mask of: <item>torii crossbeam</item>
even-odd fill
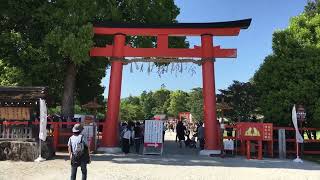
[[[98,35],[114,35],[114,41],[113,45],[106,45],[106,47],[95,47],[91,49],[90,54],[92,56],[112,57],[110,78],[106,119],[104,124],[102,142],[105,151],[113,151],[118,145],[118,125],[121,87],[123,63],[123,58],[128,57],[148,57],[181,58],[202,58],[203,91],[204,101],[205,142],[205,149],[202,154],[220,154],[220,149],[219,136],[218,132],[219,128],[216,113],[216,96],[215,92],[214,61],[215,58],[237,58],[237,49],[223,49],[218,46],[213,46],[213,36],[237,36],[241,29],[247,29],[251,23],[251,19],[246,19],[242,20],[224,22],[202,23],[186,23],[164,24],[127,24],[121,23],[99,22],[94,23],[94,33]],[[201,46],[196,46],[193,48],[168,48],[168,36],[201,36]],[[126,36],[157,36],[157,48],[134,48],[125,44],[125,40]]]

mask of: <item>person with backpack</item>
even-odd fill
[[[76,180],[77,169],[80,165],[81,168],[82,174],[82,180],[86,180],[87,178],[87,166],[91,161],[90,155],[89,152],[89,147],[87,139],[84,135],[81,134],[83,128],[81,124],[75,124],[73,128],[72,129],[73,135],[69,138],[68,145],[68,149],[71,162],[71,180]]]

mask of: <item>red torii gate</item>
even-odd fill
[[[94,24],[94,33],[100,35],[114,35],[113,45],[106,45],[106,47],[95,47],[91,49],[90,56],[96,56],[111,57],[111,72],[110,76],[108,100],[106,117],[103,128],[102,145],[106,151],[111,151],[118,146],[118,124],[122,74],[123,64],[124,57],[154,57],[177,58],[181,57],[188,58],[201,58],[202,66],[203,86],[204,108],[205,136],[205,150],[203,154],[220,154],[220,149],[219,144],[218,123],[216,115],[216,100],[215,87],[214,66],[215,58],[235,58],[237,55],[237,49],[221,49],[220,46],[213,46],[213,36],[237,36],[241,29],[247,29],[251,23],[251,19],[244,19],[244,20],[208,23],[186,23],[164,24],[127,24],[104,22],[99,22]],[[193,48],[168,48],[168,36],[201,36],[201,46],[196,46]],[[157,48],[133,48],[125,44],[126,36],[157,36]]]

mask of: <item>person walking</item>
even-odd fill
[[[72,129],[73,135],[69,138],[68,145],[68,149],[69,155],[71,162],[71,180],[76,180],[76,176],[78,167],[80,166],[81,168],[82,176],[82,180],[86,180],[87,178],[87,166],[91,161],[89,147],[87,139],[84,135],[81,134],[83,128],[81,124],[75,124],[73,128]]]
[[[200,149],[203,150],[204,148],[205,142],[204,135],[205,137],[204,132],[204,124],[201,122],[200,122],[197,134],[198,135],[198,139],[200,144]]]
[[[140,146],[142,138],[142,131],[140,122],[136,122],[136,126],[134,128],[134,142],[136,153],[139,154],[140,150]]]
[[[176,128],[176,132],[177,136],[176,136],[178,139],[179,143],[179,147],[182,148],[182,141],[185,141],[185,132],[186,128],[183,124],[182,121],[179,121],[177,124]]]

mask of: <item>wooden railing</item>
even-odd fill
[[[73,125],[79,123],[77,122],[47,122],[48,125],[50,125],[50,128],[47,128],[48,131],[47,136],[53,138],[53,145],[56,150],[60,147],[67,147],[67,145],[68,144],[59,142],[59,137],[67,137],[64,139],[66,139],[72,135],[72,131],[71,133],[72,127]],[[20,125],[24,125],[26,126],[31,125],[39,125],[39,122],[34,122],[30,123],[26,121],[3,121],[5,122],[0,122],[0,126],[1,125],[4,127],[15,126]],[[66,132],[61,132],[61,128],[64,126],[69,127],[69,128],[63,128],[69,130],[70,129],[70,131]]]
[[[304,144],[317,143],[319,148],[316,149],[318,150],[311,150],[304,148],[302,151],[300,148],[300,153],[305,154],[315,154],[320,155],[320,137],[317,137],[317,139],[304,139]],[[292,143],[292,147],[294,147],[294,149],[290,149],[288,146],[286,150],[287,154],[295,154],[296,152],[296,140],[294,135],[294,138],[286,138],[286,142],[287,144]],[[287,131],[294,131],[296,130],[292,127],[273,127],[273,131],[274,135],[278,133],[277,131],[280,129],[284,129]],[[304,131],[302,132],[311,131],[320,131],[320,128],[299,128],[299,132]],[[225,139],[239,140],[236,136],[224,136],[224,140]],[[226,128],[232,128],[232,130],[236,132],[236,126],[230,125],[226,125]],[[273,138],[273,142],[278,142],[278,138]],[[278,152],[277,148],[274,148],[273,152]],[[240,147],[238,150],[239,152],[243,151]],[[291,133],[294,134],[295,134],[295,132]],[[277,135],[275,136],[277,137]]]

